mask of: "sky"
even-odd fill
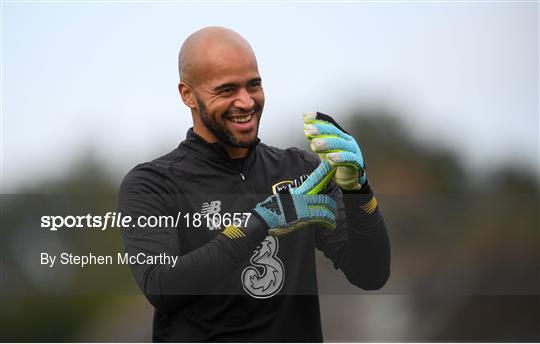
[[[61,175],[71,168],[73,163],[91,151],[119,177],[138,163],[151,160],[175,148],[191,125],[191,115],[178,96],[177,54],[182,41],[195,30],[210,25],[226,26],[242,34],[251,44],[257,56],[266,96],[266,103],[259,135],[264,142],[280,147],[289,146],[288,137],[303,136],[301,113],[316,110],[332,114],[338,119],[346,116],[354,106],[383,105],[394,110],[413,135],[427,145],[440,145],[455,150],[468,168],[483,170],[509,164],[539,171],[538,76],[538,2],[436,2],[246,3],[214,2],[210,3],[28,2],[13,2],[1,4],[2,71],[1,76],[1,180],[3,193],[13,192],[30,181]]]

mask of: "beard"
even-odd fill
[[[216,113],[209,114],[203,102],[195,94],[195,98],[199,108],[200,116],[202,122],[214,136],[216,136],[220,142],[226,145],[237,148],[248,148],[254,146],[257,141],[258,128],[261,115],[258,116],[258,120],[255,135],[252,139],[245,139],[243,140],[235,137],[234,135],[223,123],[216,120]],[[253,116],[260,112],[261,106],[256,103],[253,110]],[[228,110],[222,114],[222,121],[225,121],[230,114]]]

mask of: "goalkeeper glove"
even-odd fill
[[[365,166],[361,150],[355,139],[350,135],[331,117],[325,114],[317,112],[304,113],[304,131],[305,135],[311,142],[310,146],[313,151],[318,154],[322,161],[327,161],[335,170],[335,181],[338,186],[345,190],[360,190],[362,186],[366,181],[366,177]]]
[[[317,193],[323,189],[327,182],[331,179],[333,170],[327,162],[323,161],[300,186],[271,196],[260,203],[253,209],[253,213],[264,223],[268,226],[270,235],[277,236],[286,234],[311,224],[320,224],[328,228],[334,229],[336,226],[336,202],[328,196]]]

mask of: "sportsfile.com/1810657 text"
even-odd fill
[[[233,225],[238,227],[242,227],[246,226],[252,213],[215,213],[211,214],[189,213],[184,213],[178,212],[175,217],[170,215],[140,216],[134,218],[128,215],[124,215],[120,212],[108,212],[103,215],[94,215],[90,214],[82,215],[54,216],[45,215],[41,217],[41,228],[53,231],[68,229],[91,229],[103,231],[107,229],[152,228],[166,229],[167,228],[198,228],[205,227],[212,230],[221,229]]]

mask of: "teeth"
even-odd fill
[[[248,116],[236,117],[230,119],[230,120],[236,123],[242,123],[247,122],[252,119],[252,115],[246,115]]]

